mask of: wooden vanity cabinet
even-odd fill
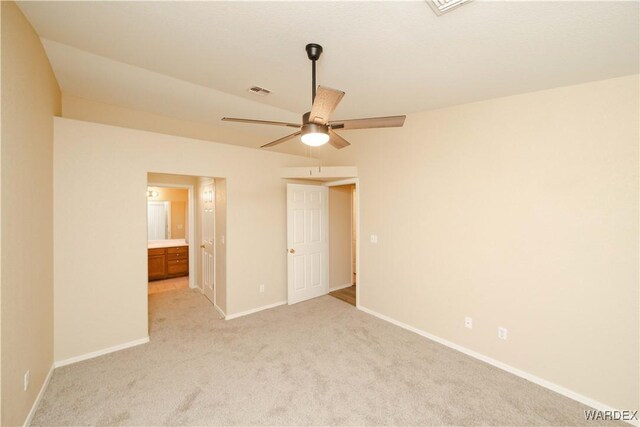
[[[148,275],[150,281],[182,276],[186,276],[189,274],[188,251],[188,246],[177,246],[179,247],[158,248],[148,249]]]
[[[157,279],[162,278],[167,274],[165,249],[148,249],[148,272],[149,280],[153,280]]]

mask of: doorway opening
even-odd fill
[[[204,177],[155,173],[149,173],[147,193],[148,281],[148,292],[150,296],[164,292],[196,290],[202,293],[215,307],[223,317],[226,304],[226,251],[225,247],[226,223],[226,181],[221,178]]]
[[[348,183],[344,184],[336,183],[338,185],[328,184],[329,188],[329,291],[330,295],[354,306],[357,305],[357,211],[357,196],[355,183]]]
[[[305,184],[299,183],[287,183],[287,299],[289,305],[330,294],[359,308],[360,283],[359,276],[359,189],[358,178],[348,178],[340,181],[325,181],[304,180]]]

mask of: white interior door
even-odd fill
[[[202,289],[204,294],[211,302],[215,304],[214,295],[214,282],[215,278],[214,261],[215,229],[215,214],[214,209],[215,205],[214,190],[214,184],[213,180],[201,181],[200,190],[201,238],[201,265]]]
[[[287,230],[288,252],[288,303],[291,304],[327,294],[329,289],[328,274],[328,188],[323,186],[287,184]]]

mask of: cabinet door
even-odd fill
[[[188,274],[188,259],[169,259],[168,262],[168,274],[172,275],[175,274],[180,274],[184,273]]]
[[[149,279],[152,279],[165,276],[167,274],[166,269],[166,255],[150,255],[148,258],[148,273]]]

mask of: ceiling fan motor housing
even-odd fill
[[[309,59],[313,61],[315,61],[319,59],[323,51],[323,49],[321,45],[313,43],[309,43],[311,44],[307,44],[305,48]]]
[[[319,133],[328,134],[328,126],[320,124],[312,123],[306,123],[301,127],[301,131],[304,136],[304,134],[315,133]]]

